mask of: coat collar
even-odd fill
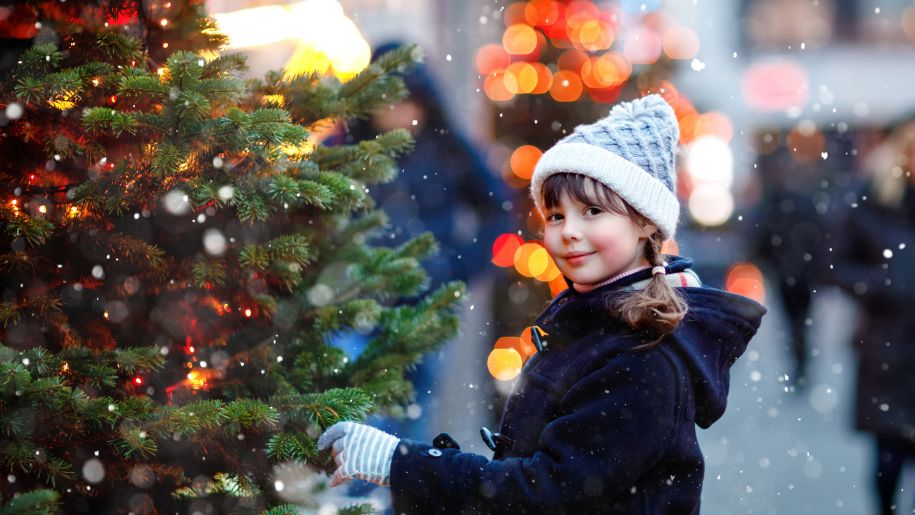
[[[573,288],[571,279],[563,276],[569,288],[560,293],[544,311],[535,319],[534,324],[547,333],[546,341],[562,346],[569,344],[577,338],[599,327],[609,328],[623,322],[610,315],[608,303],[621,294],[631,289],[633,284],[651,278],[651,268],[627,276],[587,292],[579,292]],[[677,256],[667,256],[668,264],[665,268],[668,274],[681,272],[691,267],[693,263],[693,259]]]

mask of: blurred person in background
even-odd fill
[[[798,389],[803,389],[807,383],[810,348],[807,331],[812,302],[812,290],[816,288],[823,260],[823,228],[811,193],[817,191],[821,173],[818,162],[800,163],[785,146],[780,146],[777,151],[759,156],[758,163],[762,186],[762,198],[755,216],[758,228],[751,241],[751,248],[756,258],[763,262],[777,278],[777,293],[789,326],[788,341],[792,369],[788,372],[789,381]]]
[[[350,144],[375,138],[379,134],[399,128],[410,130],[416,142],[415,149],[399,158],[400,173],[393,182],[372,186],[371,194],[379,208],[389,215],[391,232],[379,244],[397,246],[426,231],[432,232],[441,247],[439,253],[422,262],[430,277],[429,291],[433,291],[447,281],[464,280],[477,309],[488,304],[475,297],[474,293],[486,295],[500,291],[502,271],[490,263],[492,243],[500,233],[510,231],[508,214],[502,204],[510,198],[509,188],[498,175],[489,169],[482,155],[471,144],[448,115],[446,104],[431,72],[426,65],[418,65],[402,76],[410,94],[406,99],[378,111],[368,120],[351,123],[340,136],[343,143]],[[455,412],[445,413],[441,409],[444,388],[439,385],[448,369],[478,367],[481,372],[480,380],[486,380],[485,358],[492,342],[484,335],[486,348],[472,346],[482,337],[462,331],[463,336],[447,344],[437,353],[426,356],[410,377],[416,392],[416,406],[401,423],[389,420],[379,423],[402,436],[426,441],[431,440],[430,428],[445,425],[454,426],[454,421],[441,418],[456,416]],[[463,418],[490,420],[492,413],[468,413],[466,402],[460,405]],[[373,59],[404,44],[400,42],[390,42],[379,46],[373,53]],[[487,385],[478,383],[467,393],[485,397]],[[446,362],[446,356],[456,356],[462,363]],[[410,305],[420,299],[415,298],[400,301]],[[489,314],[477,312],[482,318]]]
[[[860,318],[853,342],[858,360],[855,415],[855,428],[873,435],[877,441],[873,485],[878,495],[881,515],[891,515],[896,507],[896,495],[903,465],[915,456],[915,362],[915,319],[912,315],[912,306],[915,301],[915,268],[909,255],[915,247],[915,118],[907,118],[890,130],[885,143],[869,155],[864,164],[871,176],[857,189],[857,194],[832,232],[835,240],[833,268],[829,277],[857,301],[860,308]]]

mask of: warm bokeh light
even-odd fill
[[[558,277],[549,282],[549,285],[551,297],[555,298],[559,294],[568,289],[568,285],[565,280],[564,276],[560,274]]]
[[[506,86],[505,75],[506,75],[504,70],[500,70],[492,73],[487,76],[484,82],[484,92],[489,99],[495,101],[507,101],[514,97],[514,95]]]
[[[696,128],[696,124],[700,116],[698,113],[692,112],[693,113],[688,113],[678,117],[680,132],[680,142],[684,144],[689,144],[694,140],[696,136],[695,132]]]
[[[535,277],[538,281],[545,282],[550,282],[557,278],[561,276],[561,271],[556,264],[551,256],[548,265],[545,271]]]
[[[524,363],[531,356],[537,352],[536,348],[530,339],[529,328],[527,328],[520,337],[503,337],[499,338],[494,346],[495,349],[513,349],[518,352]],[[524,337],[525,332],[527,332],[527,338]]]
[[[733,126],[729,118],[722,113],[712,111],[704,113],[697,118],[694,130],[694,136],[697,138],[707,135],[715,136],[726,142],[730,141],[733,135]]]
[[[744,71],[741,83],[741,89],[744,100],[750,108],[761,111],[783,111],[793,107],[802,107],[807,101],[810,95],[808,74],[805,69],[796,63],[783,59],[778,61],[753,64]]]
[[[571,49],[563,52],[558,58],[556,64],[559,69],[572,71],[576,74],[580,74],[585,62],[587,62],[590,58],[587,53],[580,50]]]
[[[614,40],[614,33],[610,24],[589,14],[584,13],[580,13],[567,18],[566,29],[568,37],[572,44],[579,48],[590,51],[597,51],[604,50],[610,47]]]
[[[537,48],[538,40],[535,29],[526,24],[516,24],[508,27],[503,34],[503,46],[509,54],[523,55],[531,53]]]
[[[733,155],[729,145],[719,138],[712,136],[703,136],[696,139],[687,147],[685,165],[687,171],[695,183],[712,183],[728,189],[733,181]]]
[[[514,257],[516,252],[524,242],[522,237],[513,233],[504,233],[497,237],[492,246],[492,255],[491,262],[497,266],[502,267],[510,267],[514,265]]]
[[[287,78],[314,73],[322,75],[325,74],[330,70],[331,62],[327,55],[316,49],[311,44],[300,43],[284,66],[285,74]]]
[[[332,73],[342,81],[348,80],[368,66],[371,56],[371,50],[366,40],[352,20],[346,16],[338,0],[307,0],[283,6],[264,6],[211,15],[222,32],[228,36],[229,40],[226,50],[261,46],[289,40],[299,41],[295,52],[286,65],[287,74],[304,73]]]
[[[560,70],[554,76],[550,92],[551,97],[558,102],[574,102],[582,95],[583,87],[580,76],[575,72],[568,70]]]
[[[207,379],[206,374],[199,370],[193,370],[187,373],[187,383],[191,388],[196,390],[201,389],[206,387]]]
[[[702,225],[709,227],[719,226],[729,219],[734,209],[734,200],[729,190],[725,187],[718,184],[708,183],[696,184],[688,200],[688,210],[693,219]]]
[[[530,145],[521,145],[512,154],[510,160],[511,171],[519,178],[530,180],[536,165],[542,155],[542,151],[537,147]]]
[[[581,0],[575,0],[568,3],[565,13],[567,18],[571,19],[580,16],[587,18],[596,18],[600,16],[600,9],[593,1]]]
[[[557,23],[562,13],[563,5],[554,0],[531,0],[525,4],[524,16],[526,23],[533,26],[542,27],[551,25]]]
[[[525,243],[520,246],[515,253],[514,258],[515,269],[522,275],[526,277],[534,277],[544,273],[547,269],[551,260],[550,256],[542,245],[535,243]]]
[[[617,86],[628,80],[631,74],[631,64],[621,55],[614,53],[608,53],[598,57],[587,58],[582,64],[580,73],[584,84],[590,88],[608,88]]]
[[[693,30],[684,26],[674,26],[663,33],[662,44],[664,52],[670,59],[691,60],[697,55],[700,48],[699,38]]]
[[[515,94],[525,94],[532,93],[538,83],[538,73],[536,68],[527,62],[520,61],[511,64],[505,71],[505,81],[506,89]]]
[[[531,63],[538,75],[537,84],[531,92],[533,94],[542,94],[549,91],[553,82],[553,74],[549,67],[542,63],[538,62]]]
[[[518,351],[513,348],[496,348],[491,351],[487,360],[487,367],[490,373],[496,380],[503,381],[508,381],[513,379],[519,375],[523,364],[522,358]]]
[[[224,13],[214,13],[210,15],[215,21],[221,32],[229,37],[228,49],[248,48],[277,43],[291,37],[294,31],[294,21],[289,15],[288,9],[282,6],[268,6],[257,7]]]
[[[520,2],[515,2],[507,6],[502,13],[502,17],[503,21],[507,27],[518,24],[523,24],[527,23],[525,16],[527,7],[526,2],[518,1]]]
[[[511,62],[511,57],[500,44],[487,44],[480,48],[477,52],[475,59],[475,64],[478,71],[481,75],[486,75],[503,69],[509,66]]]
[[[748,297],[762,304],[765,304],[765,288],[762,274],[758,267],[750,263],[742,262],[731,266],[726,275],[725,288],[727,291]]]
[[[652,64],[656,62],[660,56],[662,48],[662,44],[660,36],[651,29],[638,29],[629,34],[624,44],[624,55],[634,64]]]

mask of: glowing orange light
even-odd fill
[[[91,81],[93,85],[94,86],[98,86],[100,82],[98,78],[93,78]]]
[[[515,149],[510,158],[510,165],[513,173],[518,177],[522,179],[530,180],[536,165],[542,155],[542,151],[537,147],[530,145],[522,145]]]
[[[524,241],[522,237],[513,233],[504,233],[497,237],[492,246],[492,252],[493,256],[491,262],[497,266],[504,267],[513,266],[515,253]]]
[[[540,62],[533,62],[531,64],[537,72],[538,75],[537,84],[530,94],[542,94],[548,92],[552,86],[553,76],[552,72],[548,66]]]
[[[475,59],[475,64],[478,71],[481,75],[486,75],[505,68],[511,64],[511,57],[500,44],[487,44],[480,48],[477,52]]]
[[[196,390],[201,389],[205,387],[207,382],[207,377],[199,371],[193,370],[187,374],[187,378],[188,384],[191,388]]]
[[[523,362],[536,352],[536,348],[530,340],[529,331],[531,330],[527,328],[528,337],[527,342],[524,341],[523,337],[514,337],[508,336],[499,338],[494,346],[494,349],[515,349],[521,357]]]
[[[614,33],[609,24],[599,19],[587,14],[582,13],[569,18],[567,22],[567,31],[570,41],[577,47],[590,51],[596,51],[608,49],[612,44],[614,39]]]
[[[580,76],[576,73],[569,70],[560,70],[555,74],[550,91],[551,98],[559,102],[574,102],[582,95],[583,87]]]
[[[725,287],[727,291],[748,297],[761,303],[765,303],[765,289],[762,274],[758,267],[750,263],[741,262],[733,265],[729,270],[726,276]]]
[[[538,83],[538,71],[534,66],[526,62],[520,61],[511,64],[505,71],[506,77],[506,88],[510,91],[517,94],[519,93],[524,94],[531,93],[536,87]],[[509,84],[509,76],[513,77],[514,90]]]
[[[70,368],[68,363],[66,362],[64,362],[61,367],[61,371],[64,372],[70,371],[69,370]]]
[[[699,38],[694,31],[687,27],[681,26],[676,26],[665,31],[662,40],[662,44],[664,52],[670,59],[682,59],[680,60],[692,59],[697,55],[700,48]]]
[[[515,269],[522,275],[526,277],[535,277],[545,272],[549,265],[550,259],[549,255],[544,247],[537,243],[525,243],[519,247],[514,256],[514,261]]]
[[[107,319],[105,320],[109,319],[109,314],[106,310],[103,314],[103,318]]]
[[[68,214],[70,218],[74,218],[78,216],[79,214],[79,210],[77,207],[73,206],[69,209]]]
[[[568,285],[565,280],[566,279],[561,274],[549,282],[550,292],[552,297],[554,298],[558,295],[564,291],[568,289]]]
[[[509,54],[523,55],[531,53],[537,48],[538,40],[536,32],[533,28],[525,24],[516,24],[508,27],[503,35],[503,46]]]
[[[505,70],[494,72],[487,76],[484,82],[484,91],[489,99],[495,101],[507,101],[514,97],[514,94],[506,87],[505,80]]]
[[[505,8],[504,12],[501,14],[506,27],[513,25],[526,23],[525,16],[526,2],[514,2]]]
[[[697,113],[689,113],[679,118],[680,136],[680,141],[685,144],[692,142],[696,137],[696,126],[700,115]]]
[[[41,205],[38,210],[40,213],[45,214],[47,213],[47,206],[43,205]]]
[[[162,20],[161,18],[160,25],[163,27],[167,26],[169,22],[168,21],[167,19],[163,18]]]
[[[581,71],[582,79],[586,86],[598,89],[609,88],[623,84],[630,78],[632,70],[631,65],[623,56],[615,53],[609,53],[598,57],[586,59],[582,64]]]
[[[514,379],[520,373],[523,362],[521,356],[518,351],[513,348],[498,348],[492,350],[487,360],[487,367],[490,373],[496,380],[503,381],[508,381]]]
[[[704,135],[710,135],[715,136],[725,141],[729,141],[733,135],[733,126],[729,118],[725,115],[721,113],[712,111],[703,114],[698,117],[695,124],[694,135],[697,138]]]
[[[561,276],[561,271],[556,264],[554,260],[550,257],[547,268],[544,271],[544,272],[534,277],[539,281],[548,283]]]
[[[557,67],[561,70],[568,70],[580,74],[585,62],[587,62],[589,58],[588,54],[580,50],[576,50],[568,50],[562,53],[557,60]]]
[[[117,98],[119,98],[115,95],[111,95],[109,98],[109,102],[113,104],[117,102]]]
[[[529,326],[524,328],[519,336],[520,344],[518,348],[520,354],[525,361],[531,356],[537,352],[536,348],[532,341],[531,331],[531,327]],[[541,330],[540,332],[541,336],[547,336],[546,332]]]
[[[622,91],[622,86],[614,86],[616,87],[593,89],[588,89],[588,94],[594,102],[603,103],[615,103],[619,98]]]
[[[525,20],[530,25],[539,27],[548,26],[556,23],[560,18],[563,6],[558,2],[554,0],[531,0],[525,6],[524,14]]]
[[[244,312],[244,316],[250,318],[252,315],[252,311],[250,308],[246,308]]]

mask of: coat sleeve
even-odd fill
[[[583,376],[561,398],[557,416],[545,425],[540,435],[540,448],[530,457],[489,460],[482,456],[453,449],[434,449],[426,445],[404,440],[395,452],[392,464],[391,486],[395,513],[510,513],[589,512],[597,495],[610,500],[628,491],[641,475],[661,458],[671,443],[681,417],[681,380],[670,358],[653,349],[642,353],[630,353],[614,358],[604,366]]]

